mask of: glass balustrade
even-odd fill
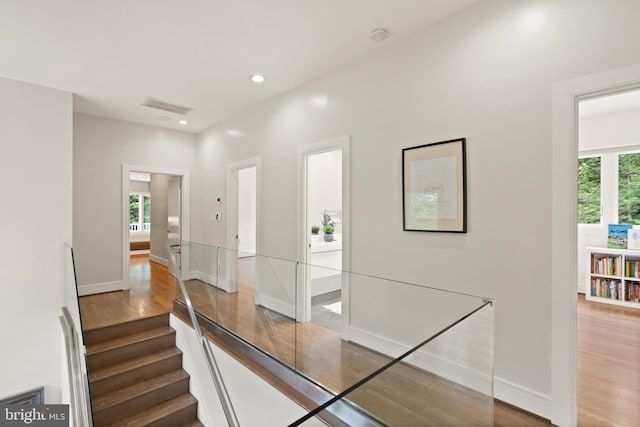
[[[340,419],[352,425],[493,425],[493,322],[494,302],[485,298],[351,272],[342,271],[258,254],[248,254],[219,247],[182,241],[179,260],[179,274],[194,311],[328,392],[307,407],[310,415],[290,425],[311,425],[319,420],[333,426]],[[184,302],[186,297],[179,291],[175,299]]]

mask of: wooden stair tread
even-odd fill
[[[204,427],[204,423],[203,425],[199,420],[196,420],[196,421],[184,427]]]
[[[134,370],[157,361],[170,358],[183,353],[176,347],[173,347],[156,353],[134,358],[109,366],[89,372],[89,383],[97,381],[130,371]]]
[[[164,402],[149,409],[140,412],[134,416],[117,422],[111,425],[114,427],[135,427],[148,425],[161,420],[181,410],[183,410],[193,405],[197,405],[197,400],[190,394],[184,394],[173,399]],[[195,416],[192,420],[186,422],[188,423],[192,423],[196,421]]]
[[[85,345],[95,344],[96,343],[113,339],[118,337],[151,329],[169,326],[169,316],[167,312],[162,314],[156,315],[120,323],[83,330],[83,337]]]
[[[86,350],[88,356],[112,349],[124,347],[128,345],[148,340],[170,334],[175,334],[175,331],[171,327],[165,326],[167,327],[156,328],[131,334],[116,338],[87,345]]]
[[[150,379],[106,394],[94,399],[92,402],[93,411],[97,412],[111,407],[144,394],[150,393],[167,385],[189,378],[189,374],[185,371],[180,369]]]

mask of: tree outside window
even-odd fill
[[[135,229],[139,223],[139,202],[140,194],[130,194],[130,230],[133,225]]]
[[[618,223],[640,224],[640,153],[618,155]]]
[[[136,193],[130,193],[130,231],[150,231],[150,194]]]
[[[591,157],[589,158],[582,158],[578,159],[578,223],[583,224],[599,224],[601,213],[601,157]]]

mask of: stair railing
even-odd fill
[[[239,422],[216,360],[207,338],[203,336],[192,303],[181,275],[181,270],[175,254],[180,252],[180,247],[169,247],[169,253],[170,259],[176,279],[178,283],[193,326],[195,331],[205,359],[210,372],[222,407],[229,427],[239,427]]]
[[[75,427],[93,427],[92,410],[89,389],[85,353],[81,329],[81,325],[73,251],[69,244],[65,244],[65,272],[64,305],[61,309],[62,313],[60,320],[65,340],[67,367],[69,379],[71,425]]]

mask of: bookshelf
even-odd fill
[[[634,308],[640,308],[640,250],[629,250],[592,247],[588,247],[586,300]]]

